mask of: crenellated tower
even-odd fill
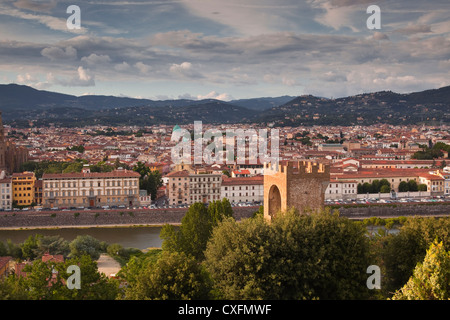
[[[293,206],[301,212],[307,210],[318,211],[324,209],[324,194],[330,180],[330,176],[329,165],[307,161],[283,161],[278,164],[264,163],[264,217],[270,221],[279,211],[285,211]]]

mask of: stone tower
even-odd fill
[[[285,211],[293,206],[301,212],[309,209],[313,211],[318,211],[324,209],[324,194],[330,180],[330,173],[328,165],[306,161],[284,161],[275,166],[269,163],[264,164],[264,217],[270,221],[280,210]]]
[[[4,134],[4,130],[2,120],[2,114],[0,110],[0,172],[5,171],[9,171],[7,170],[6,157],[6,150],[7,148]]]

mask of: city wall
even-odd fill
[[[187,209],[156,209],[152,210],[132,210],[88,211],[48,211],[36,213],[37,212],[0,212],[0,229],[24,229],[82,227],[102,227],[151,225],[158,226],[166,224],[179,225]],[[356,219],[362,219],[375,216],[380,217],[416,216],[441,216],[445,215],[450,216],[450,203],[445,203],[441,204],[409,204],[354,206],[339,207],[340,216]],[[234,207],[234,217],[238,220],[251,217],[258,209],[258,207]]]
[[[102,227],[150,225],[159,226],[166,224],[178,225],[188,209],[177,209],[157,209],[116,210],[66,211],[20,212],[0,212],[0,229],[9,229],[56,228],[79,227]],[[240,220],[243,218],[251,217],[258,207],[233,207],[235,220]]]

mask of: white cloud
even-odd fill
[[[76,75],[75,75],[70,78],[56,78],[52,75],[49,77],[53,84],[55,84],[65,86],[84,87],[95,86],[95,84],[94,75],[92,74],[91,73],[89,69],[85,69],[81,66],[79,66]]]
[[[335,30],[339,30],[343,28],[349,28],[353,31],[357,33],[358,29],[355,25],[355,13],[361,8],[354,8],[356,7],[351,5],[339,6],[333,5],[333,3],[325,0],[321,1],[312,1],[312,5],[317,8],[320,8],[323,12],[315,17],[315,21],[319,22],[321,24],[332,28]],[[361,18],[365,18],[364,14],[360,14]]]
[[[129,64],[126,62],[124,61],[120,64],[116,64],[114,67],[115,70],[120,72],[124,72],[129,70],[131,68]]]
[[[44,25],[52,30],[74,33],[82,34],[87,32],[86,28],[82,27],[79,29],[67,29],[67,18],[60,18],[54,17],[50,15],[38,14],[24,12],[20,10],[0,4],[0,10],[1,14],[13,17],[38,23]],[[37,10],[37,7],[34,8]]]
[[[193,67],[192,63],[188,62],[184,62],[180,64],[172,64],[169,69],[170,73],[174,74],[178,76],[189,78],[203,78],[203,76],[197,71],[193,69]]]
[[[111,58],[107,55],[98,55],[94,53],[87,56],[81,58],[81,62],[83,62],[90,66],[93,66],[105,64],[111,62]]]
[[[206,99],[214,99],[218,100],[229,101],[234,99],[230,94],[226,93],[219,93],[215,91],[212,91],[205,95],[197,95],[197,99],[199,100]]]
[[[42,49],[41,54],[41,55],[50,59],[51,60],[73,60],[77,58],[77,50],[71,46],[69,46],[64,49],[57,47],[51,47]]]
[[[140,61],[133,65],[138,69],[140,73],[145,75],[148,74],[151,69],[152,69],[151,66],[147,65]]]

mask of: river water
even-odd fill
[[[0,230],[0,242],[6,242],[8,238],[14,243],[18,244],[21,243],[31,235],[39,234],[51,236],[58,235],[66,240],[71,241],[79,235],[89,235],[101,241],[104,241],[109,244],[116,243],[120,244],[126,248],[136,248],[141,250],[149,248],[161,248],[162,240],[159,236],[162,227],[114,227],[77,228],[45,229],[23,230]],[[384,227],[376,226],[368,226],[368,231],[373,234],[376,233],[379,228],[384,229]],[[399,229],[393,228],[387,232],[390,233],[397,233]]]
[[[6,243],[7,239],[9,239],[14,243],[18,244],[21,243],[31,235],[39,234],[51,236],[58,235],[66,240],[71,241],[79,235],[89,235],[101,241],[107,242],[108,244],[117,243],[126,248],[130,247],[139,249],[141,250],[154,247],[161,248],[162,240],[159,236],[162,227],[114,227],[106,228],[96,227],[94,228],[72,228],[50,229],[16,230],[0,230],[0,242]]]

